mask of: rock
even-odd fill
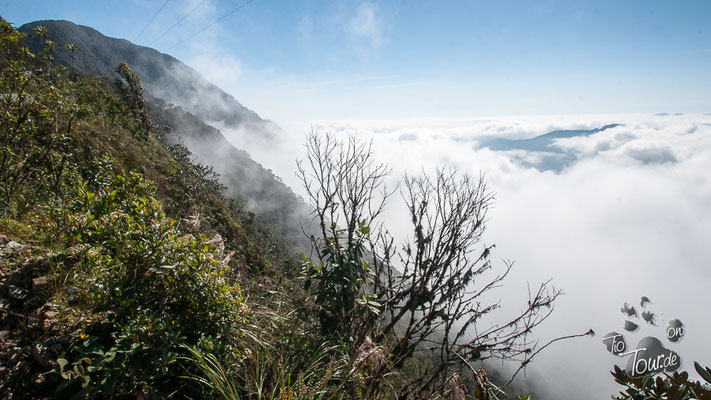
[[[89,246],[85,244],[78,244],[71,247],[65,251],[65,255],[70,258],[75,257],[81,254],[89,248]]]
[[[11,298],[18,300],[24,300],[27,296],[29,292],[25,289],[18,286],[13,285],[9,285],[8,288],[8,296]]]
[[[16,252],[21,251],[24,246],[15,241],[8,241],[0,250],[0,256],[9,256]]]
[[[64,289],[68,296],[67,299],[67,303],[70,305],[76,305],[80,302],[81,298],[79,295],[80,291],[78,287],[74,286],[71,286]]]
[[[24,246],[15,241],[9,241],[5,246],[5,251],[9,253],[20,249],[24,247]]]
[[[31,290],[33,295],[37,295],[47,288],[49,281],[47,276],[42,276],[44,277],[40,277],[32,279],[32,290]]]

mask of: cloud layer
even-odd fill
[[[450,165],[470,174],[484,172],[497,200],[483,242],[497,245],[495,257],[516,261],[515,271],[498,293],[506,313],[513,314],[526,299],[528,281],[532,287],[549,279],[565,292],[554,314],[537,333],[542,342],[557,336],[595,330],[599,336],[556,344],[539,356],[519,384],[548,398],[599,399],[619,389],[607,372],[620,360],[605,351],[602,335],[622,328],[623,316],[619,310],[623,304],[648,295],[660,317],[660,327],[631,335],[627,341],[635,342],[645,335],[663,338],[667,321],[679,318],[688,329],[683,342],[667,345],[682,357],[682,369],[693,370],[693,361],[711,364],[707,332],[711,331],[706,308],[711,301],[709,293],[711,249],[707,242],[711,236],[711,156],[711,115],[615,115],[611,116],[589,116],[422,120],[334,121],[315,126],[316,130],[354,133],[365,139],[373,139],[376,156],[394,168],[393,184],[402,173],[415,174],[434,170],[437,166]],[[574,158],[559,172],[534,168],[542,154],[521,152],[495,152],[478,146],[493,137],[528,138],[559,129],[594,129],[612,122],[624,125],[585,137],[560,139],[555,143]],[[273,150],[253,144],[249,150],[299,192],[291,161],[273,157]],[[299,157],[302,148],[299,144],[307,127],[298,127],[276,148]],[[408,235],[406,218],[393,206],[386,221],[396,235]]]

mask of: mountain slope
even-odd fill
[[[278,309],[293,310],[305,302],[292,278],[301,265],[276,236],[264,231],[262,221],[241,209],[241,204],[225,198],[213,170],[195,163],[186,147],[168,143],[158,130],[148,132],[135,100],[141,93],[135,87],[119,94],[110,79],[49,68],[42,57],[33,58],[27,53],[21,37],[0,17],[0,96],[4,101],[0,120],[0,220],[0,398],[146,398],[214,398],[211,388],[199,382],[203,375],[196,360],[207,351],[217,353],[221,364],[245,372],[255,360],[270,368],[264,361],[274,352],[280,360],[309,354],[308,338],[299,327],[309,323],[307,314],[280,316]],[[302,339],[299,348],[282,346],[278,337],[286,332]],[[253,391],[246,387],[241,396]]]
[[[46,26],[50,39],[56,43],[55,61],[89,74],[117,77],[116,68],[121,62],[126,62],[139,77],[147,93],[146,99],[156,122],[171,129],[165,135],[171,143],[184,143],[201,163],[215,168],[230,197],[243,201],[249,211],[269,220],[276,231],[275,235],[285,238],[304,251],[308,245],[302,231],[302,225],[309,225],[309,207],[272,173],[250,157],[248,153],[233,147],[214,125],[237,128],[242,132],[264,138],[270,138],[276,127],[273,123],[263,120],[254,112],[244,107],[231,96],[209,82],[194,70],[172,57],[149,48],[136,45],[126,40],[110,38],[91,28],[66,21],[36,21],[22,26],[18,30],[30,33],[36,26]],[[41,49],[41,42],[36,38],[28,40],[34,52]],[[72,43],[79,48],[73,53],[64,45]]]
[[[55,60],[61,64],[91,74],[118,77],[115,71],[120,62],[127,62],[134,72],[140,76],[144,87],[150,94],[182,107],[208,123],[220,122],[231,128],[245,128],[255,134],[266,135],[277,128],[274,124],[261,118],[253,111],[243,106],[233,97],[205,79],[196,71],[171,56],[150,48],[136,45],[127,40],[111,38],[90,27],[75,24],[69,21],[43,20],[25,24],[17,30],[30,34],[35,27],[46,26],[49,34],[49,39],[56,43]],[[73,54],[65,45],[71,43],[78,47]],[[36,49],[40,43],[36,38],[30,42]]]
[[[148,102],[151,107],[151,115],[156,123],[172,128],[164,135],[173,143],[182,143],[194,154],[198,162],[212,166],[220,176],[220,182],[226,186],[226,195],[245,204],[246,209],[255,213],[265,220],[275,236],[282,238],[302,251],[308,250],[310,244],[300,228],[311,226],[310,209],[305,202],[269,170],[253,160],[247,152],[231,145],[218,129],[208,125],[195,116],[179,107],[166,104],[163,100],[149,97]]]

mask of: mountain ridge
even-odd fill
[[[563,153],[564,151],[554,145],[554,140],[559,139],[593,135],[593,134],[620,126],[620,124],[609,124],[599,128],[584,130],[557,130],[541,135],[526,139],[514,139],[496,138],[485,142],[479,147],[484,148],[488,148],[494,151],[523,150],[529,151],[542,152]]]
[[[192,68],[174,57],[151,48],[135,44],[125,39],[111,38],[93,28],[64,20],[41,20],[27,23],[18,28],[19,32],[31,33],[33,29],[39,26],[47,26],[49,38],[57,44],[54,53],[55,62],[87,73],[117,78],[116,68],[120,62],[127,62],[134,72],[141,77],[143,85],[147,92],[168,102],[180,106],[209,124],[220,122],[231,128],[247,128],[250,132],[270,136],[278,127],[273,122],[262,119],[257,113],[241,104],[232,96],[210,82]],[[31,45],[35,48],[39,46],[39,38],[28,38]],[[66,44],[74,44],[78,48],[73,52],[67,48]]]

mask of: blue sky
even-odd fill
[[[17,25],[39,19],[66,19],[93,27],[110,36],[129,39],[170,54],[192,66],[254,110],[276,120],[337,118],[446,117],[454,116],[658,112],[711,112],[711,2],[705,1],[398,1],[292,1],[256,0],[183,44],[174,45],[239,6],[243,1],[207,0],[161,40],[154,40],[203,0],[170,0],[143,34],[136,37],[165,2],[161,0],[41,1],[0,1],[0,15]]]

